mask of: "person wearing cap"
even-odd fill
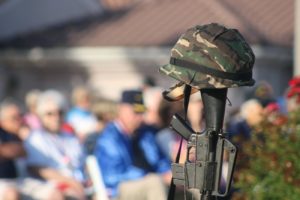
[[[125,200],[138,200],[142,199],[149,200],[162,200],[166,199],[165,189],[162,178],[166,174],[170,173],[170,162],[161,153],[156,143],[154,135],[150,132],[142,132],[138,131],[143,121],[143,115],[146,110],[143,100],[142,92],[137,90],[127,90],[122,93],[122,97],[118,109],[118,114],[117,118],[106,126],[97,141],[94,153],[101,169],[105,185],[109,194],[112,199]]]

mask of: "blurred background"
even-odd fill
[[[237,1],[231,0],[67,0],[0,0],[0,98],[11,96],[22,100],[29,89],[40,89],[55,88],[69,96],[72,88],[78,85],[87,85],[94,90],[94,95],[111,99],[117,99],[121,91],[127,88],[140,87],[146,82],[151,81],[162,87],[169,87],[171,79],[158,73],[158,67],[168,62],[170,50],[178,38],[186,29],[195,25],[216,22],[232,28],[237,28],[251,45],[256,56],[256,61],[254,69],[254,77],[258,84],[262,81],[268,82],[273,89],[273,96],[278,97],[283,95],[289,79],[297,72],[296,66],[300,67],[294,60],[296,53],[293,49],[297,49],[296,25],[300,26],[299,17],[297,23],[296,11],[300,12],[298,0],[254,0],[250,1],[244,0]],[[229,98],[234,106],[239,106],[247,97],[253,89],[249,88],[229,89]]]
[[[140,89],[147,93],[144,97],[147,111],[142,122],[156,128],[153,134],[157,139],[151,143],[154,148],[167,147],[165,153],[169,161],[174,159],[181,139],[168,129],[169,122],[174,112],[182,112],[181,105],[165,103],[161,98],[161,88],[167,88],[175,82],[169,77],[160,74],[158,70],[160,66],[169,62],[170,50],[181,34],[191,27],[215,22],[239,30],[251,46],[256,57],[254,72],[255,86],[230,89],[228,98],[232,105],[228,107],[224,130],[229,131],[228,138],[239,147],[239,154],[232,191],[234,200],[299,199],[300,193],[300,165],[299,161],[300,127],[300,76],[300,0],[140,0],[0,0],[0,137],[0,149],[5,147],[2,142],[12,132],[25,142],[31,138],[34,129],[48,128],[41,118],[55,116],[54,121],[63,122],[63,112],[68,110],[57,101],[57,110],[36,114],[37,100],[41,91],[52,89],[57,90],[49,94],[60,99],[57,91],[67,97],[70,108],[72,99],[75,110],[81,108],[77,121],[68,124],[58,124],[56,132],[63,130],[77,136],[83,146],[87,146],[90,155],[95,154],[95,142],[107,124],[121,116],[116,104],[122,91],[129,89]],[[193,129],[199,132],[203,129],[205,120],[202,113],[203,105],[200,98],[191,98],[188,119]],[[103,184],[95,184],[102,179],[98,170],[98,175],[91,175],[93,191],[107,197]],[[16,99],[24,111],[26,102],[28,114],[24,118],[14,103],[8,103],[2,99]],[[40,126],[31,127],[28,119],[24,131],[22,125],[27,116],[31,116],[31,124]],[[18,154],[11,157],[9,161],[14,161],[23,156]],[[25,164],[21,162],[20,169],[26,168]],[[119,147],[112,144],[108,149]],[[59,185],[59,189],[64,190],[64,185]],[[19,149],[21,153],[30,151]],[[127,120],[127,113],[122,115]],[[128,123],[136,122],[130,119]],[[76,90],[82,86],[86,88]]]

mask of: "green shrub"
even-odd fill
[[[283,116],[276,112],[267,113],[262,123],[253,129],[251,141],[244,143],[242,151],[243,156],[247,157],[247,164],[242,167],[237,169],[234,185],[237,188],[239,188],[239,192],[235,193],[233,199],[246,200],[300,200],[300,111],[289,112],[288,116]]]

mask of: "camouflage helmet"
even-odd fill
[[[185,32],[179,39],[171,51],[170,63],[161,67],[160,72],[180,81],[180,82],[164,93],[165,98],[169,100],[178,100],[183,98],[183,93],[185,84],[191,85],[193,93],[201,89],[218,88],[227,88],[245,86],[252,86],[255,82],[252,78],[252,70],[255,59],[255,57],[250,47],[246,42],[242,35],[235,29],[229,29],[221,25],[214,23],[205,25],[192,27]]]

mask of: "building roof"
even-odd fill
[[[294,0],[234,0],[140,0],[129,8],[125,10],[121,10],[90,18],[66,24],[61,25],[29,34],[16,37],[10,40],[0,41],[0,47],[4,48],[11,47],[21,48],[40,47],[53,47],[62,46],[66,47],[79,46],[164,46],[173,45],[180,34],[188,28],[198,24],[202,24],[214,22],[220,23],[232,28],[237,28],[251,44],[273,46],[292,47],[293,43],[294,28]]]

